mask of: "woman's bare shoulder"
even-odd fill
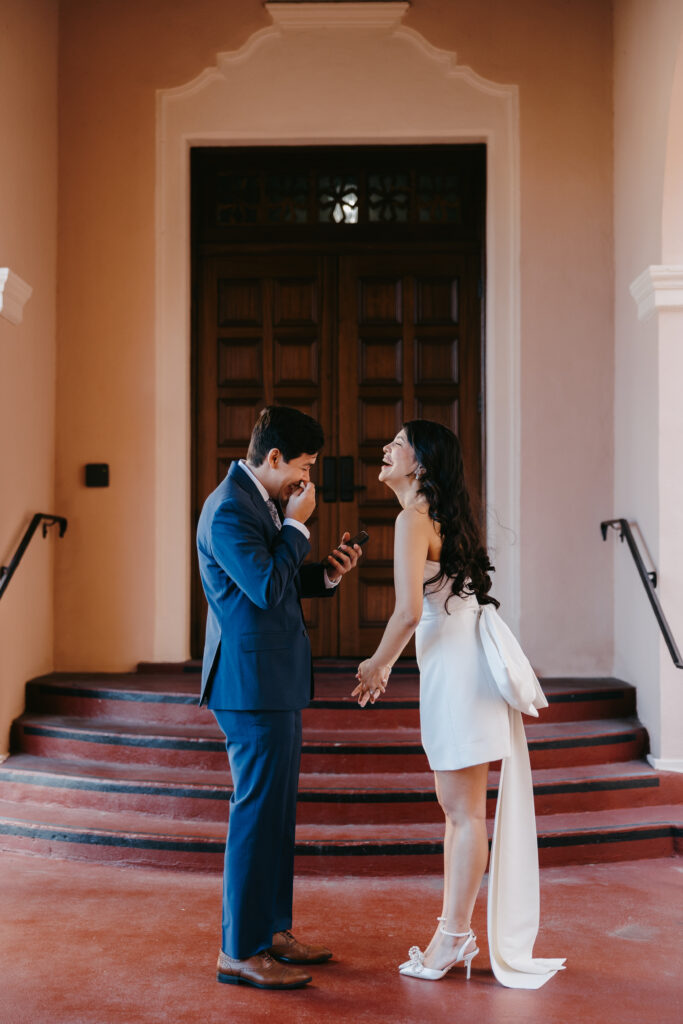
[[[418,532],[423,532],[427,533],[431,528],[431,522],[426,504],[423,510],[418,506],[410,506],[401,510],[396,520],[396,526],[400,529],[411,533]]]

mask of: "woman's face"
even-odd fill
[[[414,450],[408,442],[405,432],[402,428],[393,440],[384,446],[383,450],[384,454],[383,463],[379,475],[379,480],[386,483],[402,481],[416,470],[418,465]]]

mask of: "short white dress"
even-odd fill
[[[497,979],[508,988],[539,989],[564,965],[564,959],[538,959],[532,955],[540,921],[539,876],[532,775],[521,713],[506,702],[498,690],[479,637],[481,609],[474,595],[463,597],[453,596],[446,606],[453,582],[446,578],[440,583],[425,587],[422,616],[416,632],[417,659],[420,672],[420,713],[422,742],[432,770],[454,770],[502,758],[501,771],[489,867],[488,906],[488,941],[492,969]],[[439,570],[439,562],[426,561],[424,580],[430,580]],[[541,702],[537,706],[547,705],[539,689]]]
[[[422,743],[432,771],[454,770],[509,757],[511,742],[508,706],[496,687],[478,636],[479,605],[475,595],[463,597],[452,595],[452,579],[446,578],[440,582],[425,587],[423,611],[416,633],[416,651],[420,677],[420,718]],[[439,571],[439,562],[427,560],[424,572],[425,582]]]

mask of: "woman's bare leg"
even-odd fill
[[[452,846],[454,829],[447,815],[445,821],[444,848],[444,876],[442,902],[441,916],[445,922],[449,900],[449,872],[446,867],[451,863],[452,853]],[[439,804],[443,807],[442,800],[439,789],[439,775],[444,773],[435,773],[435,785],[436,793]],[[425,956],[430,953],[439,934],[438,928],[429,943],[425,951]]]
[[[446,866],[450,863],[452,856],[452,846],[454,834],[454,828],[449,818],[445,814],[444,856],[444,881],[442,907],[441,916],[445,918],[448,909],[449,901],[449,872]],[[445,773],[435,773],[435,786],[437,798],[443,810],[442,796],[440,791],[439,776]]]
[[[464,933],[469,929],[475,901],[488,860],[488,840],[486,826],[486,797],[488,764],[482,764],[455,771],[435,772],[437,797],[446,817],[446,831],[444,841],[444,875],[443,926],[446,931]],[[425,953],[425,966],[441,969],[451,962],[454,951],[464,940],[443,934],[438,927]]]

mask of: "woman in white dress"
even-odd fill
[[[427,420],[409,421],[386,447],[379,479],[394,491],[402,507],[395,524],[394,568],[396,605],[376,652],[359,666],[354,694],[361,706],[378,699],[386,690],[392,666],[415,631],[420,683],[421,740],[435,777],[436,795],[445,816],[443,901],[437,927],[425,951],[412,947],[409,960],[399,967],[402,974],[426,980],[437,980],[458,963],[464,964],[469,979],[472,961],[479,950],[470,923],[475,901],[488,862],[486,798],[489,761],[508,758],[512,749],[510,708],[495,686],[477,631],[482,606],[499,604],[490,594],[492,566],[486,553],[465,484],[459,439],[449,429]],[[529,956],[510,982],[496,971],[502,982],[517,987],[538,987],[559,968],[561,961],[531,961]],[[531,984],[524,980],[526,969],[532,972]],[[532,823],[534,851],[537,837]]]

